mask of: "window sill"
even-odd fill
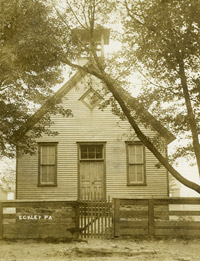
[[[127,184],[127,186],[147,186],[147,184],[145,183],[137,183],[133,184]]]
[[[57,187],[57,184],[38,184],[37,187]]]

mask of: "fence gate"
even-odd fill
[[[79,202],[78,212],[79,218],[79,237],[82,238],[109,238],[113,237],[113,232],[112,227],[113,229],[112,207],[112,203],[109,197],[107,198],[109,199],[103,199],[98,196],[94,195],[95,196],[91,196],[84,199],[80,199]]]

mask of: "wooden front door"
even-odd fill
[[[88,197],[91,198],[91,196],[95,196],[100,197],[100,198],[105,197],[105,192],[104,185],[105,179],[104,154],[104,145],[102,144],[80,144],[79,147],[79,197],[83,199]]]

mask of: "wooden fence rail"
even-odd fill
[[[195,236],[200,237],[200,198],[136,198],[132,199],[113,199],[112,201],[103,199],[72,201],[52,200],[48,201],[40,200],[22,200],[0,201],[0,239],[5,238],[69,238],[71,239],[79,237],[83,238],[92,237],[109,238],[113,236],[117,237],[136,236]]]
[[[11,200],[7,201],[0,201],[0,239],[7,238],[60,238],[71,239],[77,237],[78,224],[77,219],[77,209],[78,205],[76,201],[59,201],[53,200],[49,201],[39,200],[35,201],[35,200]]]
[[[182,236],[200,236],[200,198],[153,198],[149,199],[145,198],[143,199],[114,199],[114,235],[118,237],[123,236],[171,236],[175,237]]]

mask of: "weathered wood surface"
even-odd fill
[[[148,228],[142,227],[144,228],[124,228],[126,229],[121,228],[120,231],[120,235],[123,236],[133,236],[144,235],[148,235]]]
[[[59,204],[60,208],[61,206],[65,206],[70,205],[68,206],[74,205],[72,206],[77,205],[77,202],[75,201],[71,201],[57,200],[59,201],[53,200],[48,201],[46,200],[12,200],[13,201],[9,200],[5,201],[0,201],[3,205],[3,207],[7,208],[16,207],[34,207],[38,208],[44,206],[44,204],[48,207],[57,207]]]
[[[120,229],[129,228],[140,228],[147,227],[148,225],[148,221],[120,221]]]
[[[1,238],[67,238],[74,238],[77,236],[76,231],[77,231],[76,216],[77,202],[57,201],[24,201],[15,200],[11,201],[0,201],[0,234]]]
[[[144,217],[146,216],[147,218],[148,214],[148,211],[141,211],[143,210],[139,211],[140,210],[136,211],[132,210],[128,211],[122,210],[124,211],[120,211],[120,217],[124,217],[128,218],[133,217]]]
[[[154,234],[154,217],[155,219],[154,214],[154,200],[152,199],[150,199],[148,203],[148,232],[149,236],[153,236]]]
[[[154,204],[157,205],[175,204],[179,204],[177,205],[184,204],[193,205],[200,204],[200,198],[194,198],[190,197],[192,198],[158,198],[154,199]]]
[[[112,203],[109,197],[107,200],[103,199],[96,195],[95,194],[93,198],[91,195],[90,200],[83,199],[79,200],[79,236],[82,238],[110,238],[113,236],[112,217]]]
[[[171,221],[155,221],[155,228],[164,228],[166,229],[171,228],[190,229],[200,229],[200,221],[185,221],[179,220],[175,221],[169,220]]]
[[[168,216],[166,215],[171,216],[200,216],[200,211],[194,211],[196,210],[192,211],[188,210],[189,211],[183,210],[172,210],[164,211],[166,210],[162,210],[160,211],[155,211],[155,216]]]
[[[120,199],[115,199],[114,202],[114,235],[115,237],[119,237],[120,235]]]
[[[182,236],[200,236],[200,211],[194,206],[194,210],[182,208],[185,204],[199,207],[199,198],[153,199],[114,199],[113,202],[96,197],[94,200],[82,200],[79,202],[74,201],[70,202],[66,201],[21,201],[0,201],[0,238],[46,238],[50,237],[55,238],[63,237],[68,238],[75,238],[79,234],[82,238],[93,237],[98,237],[102,238],[107,237],[134,236],[140,235],[161,236],[171,236],[175,237]],[[43,215],[52,216],[52,219],[45,219]],[[40,220],[37,219],[40,214]]]
[[[139,235],[160,236],[170,236],[174,237],[185,236],[200,236],[200,211],[195,208],[192,211],[188,206],[195,206],[199,207],[200,199],[198,198],[167,198],[135,199],[120,199],[116,198],[118,199],[114,199],[114,204],[115,236],[135,236]],[[170,206],[174,206],[173,210],[170,209]],[[185,204],[189,209],[185,207],[182,209]]]
[[[148,199],[146,198],[143,199],[135,197],[137,198],[133,199],[121,199],[120,197],[120,205],[141,205],[139,206],[143,205],[146,206],[148,203]]]
[[[186,229],[176,228],[174,227],[170,229],[169,228],[165,229],[156,229],[155,232],[154,236],[155,234],[155,236],[159,236],[176,237],[188,236],[199,237],[200,235],[200,230],[198,229]]]

